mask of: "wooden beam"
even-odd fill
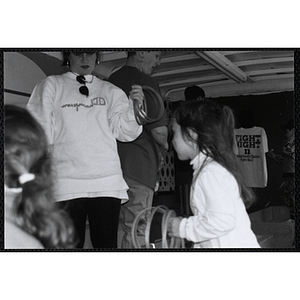
[[[268,64],[273,64],[287,62],[294,62],[294,57],[281,57],[277,58],[261,59],[250,60],[247,60],[235,62],[235,63],[238,67],[243,66],[253,65]]]
[[[244,72],[232,62],[222,54],[220,52],[216,51],[196,51],[195,53],[201,57],[228,76],[229,77],[237,82],[245,82],[249,79],[247,74]]]
[[[281,78],[274,80],[264,80],[254,83],[243,83],[239,84],[235,83],[215,85],[201,85],[205,92],[207,98],[231,97],[242,95],[268,94],[294,90],[294,78],[287,78],[283,79]],[[172,101],[178,101],[184,99],[184,92],[185,86],[180,89],[165,91],[165,97],[170,99]]]
[[[197,72],[210,70],[214,70],[215,68],[210,65],[205,65],[201,66],[190,67],[184,68],[186,67],[180,68],[175,68],[171,70],[158,72],[153,74],[152,77],[154,78],[164,76],[166,76],[178,74],[190,72]]]
[[[294,74],[294,67],[289,67],[285,68],[271,69],[261,70],[253,71],[249,71],[249,75],[252,76],[258,76],[266,74],[270,74],[283,73],[289,73]]]
[[[216,74],[218,75],[204,76],[191,78],[187,78],[179,80],[174,81],[170,81],[158,84],[162,88],[166,88],[170,89],[172,86],[183,85],[189,85],[197,83],[198,84],[214,81],[234,81],[229,79],[227,79],[229,78],[222,74]]]

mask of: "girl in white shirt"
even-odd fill
[[[233,151],[234,143],[234,116],[230,108],[211,101],[204,100],[187,103],[176,110],[172,124],[173,138],[172,142],[180,160],[190,160],[193,168],[193,179],[190,196],[190,204],[193,216],[186,218],[178,217],[170,219],[168,226],[169,235],[186,239],[194,243],[194,248],[260,248],[256,238],[252,231],[249,217],[246,210],[254,200],[254,196],[251,190],[246,187],[236,161],[236,157]]]

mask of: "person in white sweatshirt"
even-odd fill
[[[252,231],[249,217],[246,210],[251,204],[254,199],[254,194],[245,185],[234,154],[234,116],[230,108],[212,101],[204,100],[186,103],[176,110],[172,124],[173,138],[172,142],[180,160],[190,160],[193,168],[193,178],[190,195],[190,204],[193,215],[187,218],[177,217],[171,218],[168,224],[168,231],[170,236],[183,238],[194,243],[194,248],[260,248],[255,235]]]
[[[141,104],[144,96],[141,86],[134,86],[130,94],[130,102],[122,90],[108,82],[99,79],[91,73],[99,62],[98,52],[94,51],[86,52],[68,52],[63,52],[64,64],[69,67],[69,71],[61,75],[48,76],[35,87],[28,103],[27,108],[45,129],[50,147],[50,154],[53,160],[53,165],[55,181],[55,198],[69,213],[74,223],[79,239],[78,248],[83,248],[85,238],[86,220],[88,215],[91,239],[94,248],[117,248],[117,231],[119,214],[121,203],[128,201],[127,191],[128,187],[123,178],[117,147],[116,139],[123,142],[130,142],[137,138],[142,132],[142,127],[136,123],[133,107],[133,100]]]

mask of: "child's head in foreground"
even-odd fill
[[[15,217],[15,223],[21,228],[35,237],[40,240],[45,248],[73,248],[74,231],[73,226],[65,212],[59,209],[55,204],[52,193],[52,182],[51,161],[48,155],[48,147],[47,138],[44,131],[40,125],[31,115],[27,110],[16,106],[7,105],[5,108],[5,133],[4,156],[4,175],[6,191],[5,204],[8,207],[12,207],[12,213]],[[11,197],[14,193],[16,197]],[[7,203],[8,200],[13,203]]]

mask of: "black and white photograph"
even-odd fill
[[[298,298],[296,271],[299,267],[298,142],[299,62],[298,17],[293,2],[288,0],[279,5],[268,1],[239,2],[235,1],[213,2],[125,1],[80,3],[56,1],[42,4],[30,0],[26,2],[6,2],[2,6],[0,49],[0,79],[2,102],[2,176],[0,278],[3,299],[163,299],[207,298],[212,299],[271,299]]]
[[[180,249],[184,250],[207,249],[295,249],[295,182],[294,49],[239,49],[235,50],[171,49],[98,49],[88,48],[57,51],[12,50],[3,52],[4,70],[5,149],[4,154],[5,204],[4,249],[85,249],[102,251]]]

